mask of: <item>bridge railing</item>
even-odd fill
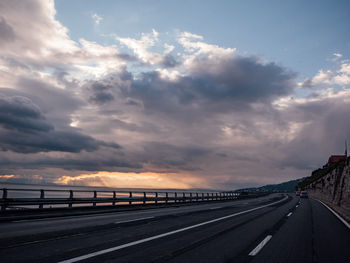
[[[67,208],[86,206],[108,206],[135,205],[158,204],[167,204],[217,201],[231,200],[243,198],[249,198],[258,196],[253,194],[242,196],[237,193],[229,192],[190,192],[168,191],[104,191],[100,190],[96,191],[86,190],[61,190],[39,189],[20,189],[2,188],[0,194],[0,201],[1,211],[12,209],[41,209],[48,208],[69,207]]]

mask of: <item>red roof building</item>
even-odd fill
[[[337,163],[341,161],[345,161],[347,157],[345,156],[347,155],[331,155],[329,158],[327,163],[323,166],[324,168],[330,166],[332,164]]]

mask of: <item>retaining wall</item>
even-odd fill
[[[308,192],[309,196],[320,200],[331,206],[334,209],[345,217],[350,222],[350,169],[349,158],[345,165],[338,166],[334,169],[321,178],[307,186],[306,189]]]

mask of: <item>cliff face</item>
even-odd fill
[[[348,219],[350,219],[350,163],[349,165],[350,157],[344,164],[336,166],[336,167],[317,180],[309,184],[305,188],[308,192],[310,196],[325,202],[330,205],[343,215]]]

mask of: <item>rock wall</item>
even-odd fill
[[[350,158],[348,158],[345,164],[338,166],[334,169],[321,178],[307,186],[306,189],[310,197],[318,199],[328,204],[344,216],[346,219],[350,220],[350,162],[349,164]]]

